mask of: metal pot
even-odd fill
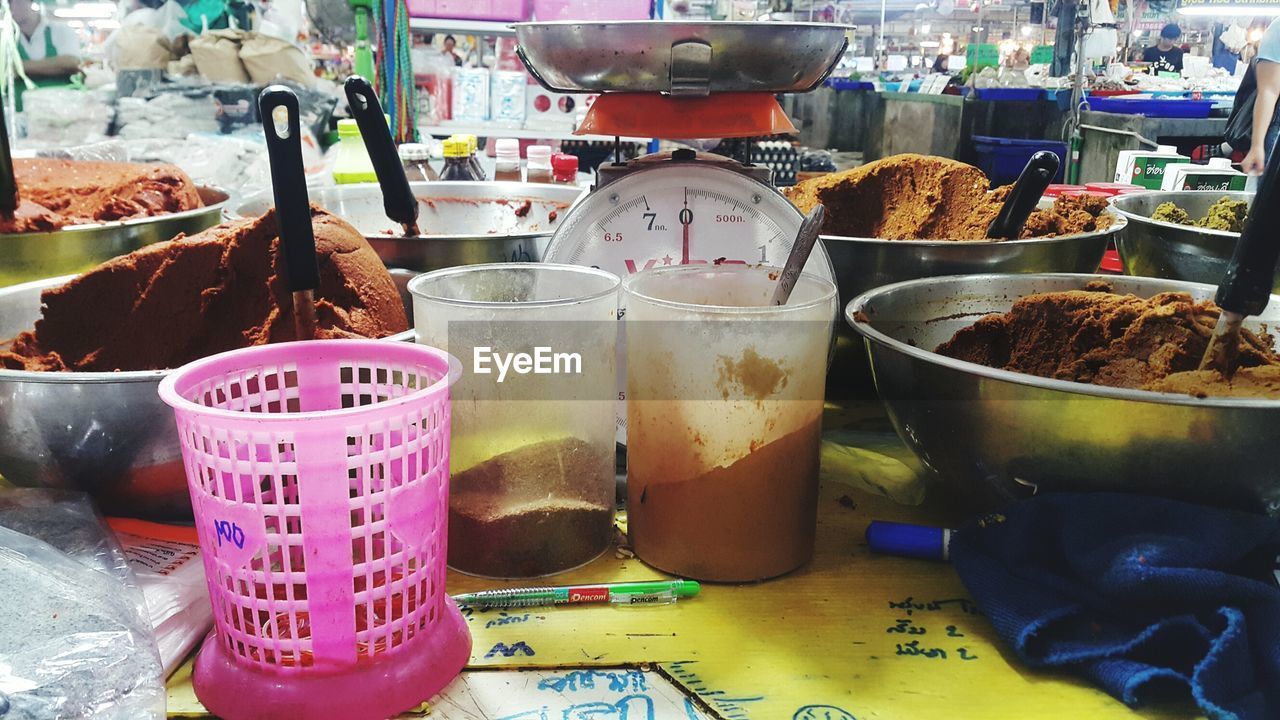
[[[173,411],[160,400],[157,387],[168,370],[109,372],[31,372],[0,369],[0,476],[18,486],[71,488],[90,492],[105,513],[159,519],[190,519],[191,511]],[[11,338],[32,327],[40,315],[40,293],[74,279],[73,275],[0,288],[0,338]],[[405,287],[414,273],[392,272],[405,304],[407,317],[412,317],[412,300]],[[413,342],[412,329],[387,339]]]
[[[511,182],[417,182],[410,185],[419,201],[419,225],[426,235],[403,237],[401,228],[384,214],[382,192],[377,184],[346,185],[309,189],[310,200],[349,222],[363,234],[387,266],[422,272],[461,265],[500,262],[540,261],[558,222],[586,190],[577,186]],[[273,203],[270,191],[253,195],[234,209],[233,216],[246,217],[263,214]]]
[[[115,257],[129,253],[145,245],[169,240],[181,233],[193,234],[218,224],[229,199],[228,192],[215,188],[200,185],[197,189],[205,205],[189,211],[103,224],[74,226],[54,232],[0,234],[0,286],[83,271]]]
[[[1129,221],[1128,227],[1117,239],[1117,248],[1127,274],[1218,284],[1222,279],[1241,234],[1152,220],[1150,216],[1158,206],[1166,202],[1173,202],[1194,218],[1203,217],[1212,204],[1223,198],[1253,202],[1254,192],[1197,191],[1139,193],[1117,197],[1112,200],[1113,209]],[[1280,292],[1280,282],[1274,288]]]
[[[893,283],[922,278],[981,273],[1037,273],[1056,272],[1089,273],[1096,271],[1110,241],[1124,230],[1127,220],[1118,216],[1112,226],[1103,231],[1059,237],[1000,241],[935,241],[891,240],[824,235],[820,236],[834,268],[842,306],[864,292]],[[869,384],[865,354],[861,343],[847,326],[839,325],[836,357],[832,378],[847,385]]]
[[[846,319],[865,340],[880,397],[897,432],[925,466],[978,508],[992,508],[1040,490],[1099,490],[1141,493],[1277,513],[1280,508],[1280,479],[1273,470],[1280,459],[1280,399],[1207,398],[1106,387],[1044,378],[992,368],[937,355],[933,349],[985,314],[1007,312],[1018,298],[1034,293],[1080,289],[1091,280],[1106,279],[1116,291],[1146,297],[1165,291],[1183,291],[1199,299],[1213,299],[1216,286],[1160,279],[1057,274],[976,275],[915,280],[882,287],[857,297],[846,309]],[[1269,310],[1246,325],[1280,322],[1280,303],[1274,295]]]

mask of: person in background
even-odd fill
[[[46,19],[39,6],[31,0],[6,0],[10,5],[12,15],[19,29],[19,52],[26,75],[39,85],[66,84],[70,77],[78,72],[81,58],[79,40],[74,30],[65,24]]]
[[[1276,106],[1280,99],[1280,19],[1273,20],[1258,44],[1256,66],[1257,91],[1253,113],[1252,134],[1252,144],[1241,165],[1243,171],[1252,175],[1260,175],[1267,163],[1271,160],[1280,131],[1280,123],[1277,123]]]
[[[946,73],[948,70],[948,56],[939,51],[932,64],[932,72],[936,74]]]
[[[455,37],[451,34],[444,37],[442,54],[451,58],[455,66],[461,66],[463,61],[456,51],[456,46],[457,42]]]
[[[1181,37],[1182,33],[1178,25],[1170,23],[1162,28],[1157,45],[1147,48],[1143,53],[1143,61],[1150,64],[1150,70],[1152,74],[1158,74],[1162,72],[1181,73],[1183,66],[1183,50],[1174,44]]]

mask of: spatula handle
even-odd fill
[[[289,289],[293,292],[316,289],[319,284],[315,241],[301,149],[299,107],[296,95],[287,86],[275,85],[265,89],[259,97],[259,107],[266,138],[280,242],[283,251]]]
[[[1273,158],[1266,168],[1250,209],[1246,224],[1216,296],[1216,303],[1225,310],[1243,315],[1258,315],[1266,308],[1273,286],[1277,262],[1280,258],[1280,158]]]
[[[1056,154],[1048,151],[1039,151],[1032,156],[1018,178],[995,220],[990,224],[986,237],[994,239],[1017,239],[1020,235],[1023,227],[1048,186],[1055,176],[1060,165],[1060,160]]]
[[[352,114],[360,130],[362,138],[382,190],[385,214],[392,220],[404,225],[416,223],[419,212],[419,205],[410,187],[392,137],[380,102],[370,83],[364,78],[357,75],[347,79],[344,88]]]

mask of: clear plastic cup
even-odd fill
[[[599,556],[611,543],[615,500],[615,434],[617,317],[619,278],[605,271],[569,265],[515,263],[463,266],[427,273],[411,281],[417,342],[447,350],[461,361],[464,372],[452,391],[452,443],[449,527],[449,565],[460,572],[495,578],[536,577],[575,568]]]
[[[769,305],[780,272],[777,268],[725,265],[660,268],[634,274],[624,282],[627,384],[628,528],[633,551],[649,565],[676,575],[712,581],[756,581],[784,574],[806,563],[813,553],[824,384],[833,319],[839,302],[835,285],[813,275],[801,275],[787,306]]]

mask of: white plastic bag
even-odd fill
[[[213,616],[196,534],[194,528],[169,526],[137,520],[110,518],[108,522],[121,545],[144,596],[166,676],[170,674],[181,664],[212,626]]]
[[[7,720],[60,720],[66,718],[93,718],[97,720],[140,720],[165,717],[165,693],[159,656],[145,614],[145,605],[122,551],[83,494],[41,490],[10,490],[0,495],[0,608],[0,714]]]

